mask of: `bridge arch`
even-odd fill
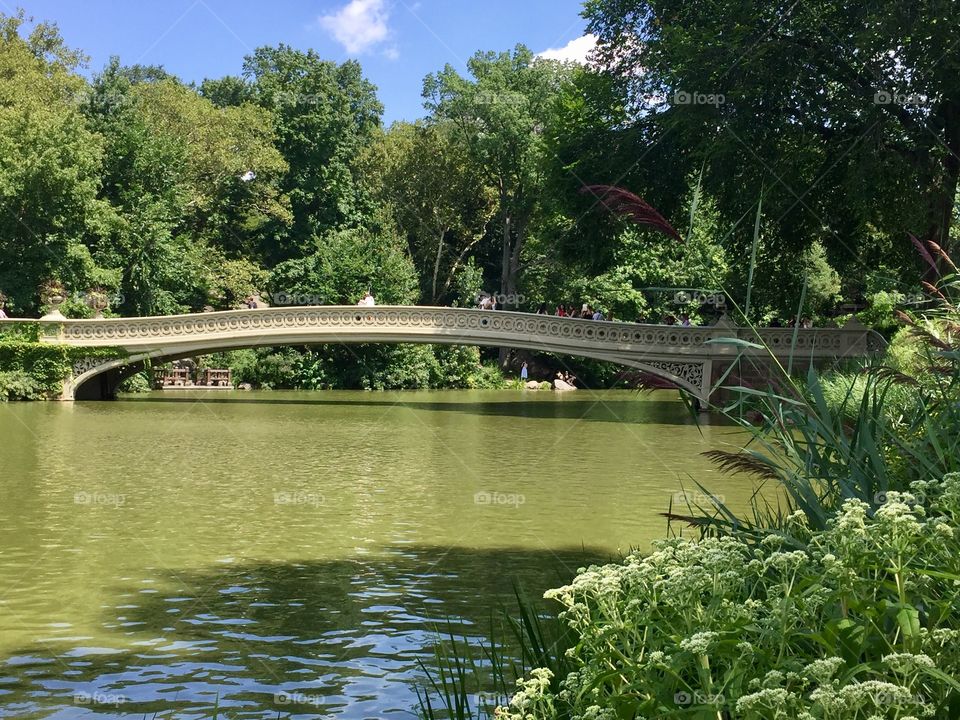
[[[113,397],[121,381],[143,369],[148,361],[168,362],[189,357],[233,350],[292,345],[310,346],[320,344],[330,344],[333,340],[327,339],[323,341],[284,343],[268,340],[253,343],[245,340],[200,343],[189,349],[179,348],[174,352],[164,349],[153,350],[132,355],[126,358],[101,361],[84,367],[77,367],[80,373],[74,375],[65,391],[70,399],[85,400],[108,399]],[[565,355],[594,359],[636,369],[660,379],[702,400],[706,400],[703,385],[704,369],[700,363],[655,361],[644,362],[629,358],[611,357],[603,353],[588,351],[550,350]],[[465,345],[507,347],[506,343],[480,342],[439,336],[399,340],[395,343]],[[513,342],[509,345],[510,349],[544,352],[542,346],[536,343]],[[340,341],[349,344],[358,344],[369,341]]]

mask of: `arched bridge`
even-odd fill
[[[318,307],[277,307],[171,316],[77,320],[41,319],[42,341],[83,348],[117,348],[127,355],[121,359],[90,358],[77,361],[64,384],[63,399],[97,399],[111,397],[121,376],[141,367],[145,360],[165,361],[220,351],[261,346],[304,345],[335,343],[415,343],[475,345],[515,348],[585,357],[632,367],[672,383],[704,402],[709,398],[714,379],[740,355],[768,361],[771,352],[785,361],[792,353],[797,363],[825,363],[838,358],[865,356],[876,348],[869,330],[853,320],[841,329],[752,329],[734,327],[725,319],[709,327],[682,327],[575,319],[516,312],[421,306],[326,306]],[[764,344],[770,351],[742,343],[716,343],[731,338]]]

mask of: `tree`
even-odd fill
[[[449,65],[442,71],[425,79],[423,93],[433,121],[449,121],[454,123],[485,180],[496,191],[501,232],[500,290],[507,298],[507,305],[513,304],[517,295],[523,250],[532,223],[543,199],[545,145],[543,135],[552,107],[551,101],[561,84],[570,75],[570,68],[560,63],[536,59],[528,48],[519,45],[510,53],[479,52],[467,62],[473,80],[462,77]]]
[[[289,208],[278,188],[287,167],[274,145],[270,114],[255,104],[220,109],[182,83],[155,73],[131,72],[113,59],[96,79],[84,107],[91,125],[105,138],[106,149],[102,197],[115,208],[118,219],[108,239],[97,244],[96,257],[123,270],[124,311],[139,314],[166,314],[229,301],[220,288],[225,262],[243,255],[259,261],[270,241],[269,229],[289,222]],[[255,169],[256,182],[245,182],[243,175]]]
[[[33,312],[38,309],[37,286],[48,277],[57,277],[71,287],[84,287],[104,279],[103,270],[92,261],[87,241],[104,231],[110,220],[110,207],[96,199],[103,153],[102,140],[88,129],[77,102],[85,95],[86,82],[73,71],[81,57],[64,46],[54,26],[39,23],[25,39],[18,33],[25,19],[22,13],[12,16],[0,14],[0,286],[17,312]]]
[[[239,106],[245,103],[254,101],[254,88],[242,78],[234,76],[227,76],[217,79],[203,79],[198,91],[201,96],[209,100],[218,107]]]
[[[376,97],[376,87],[364,78],[359,64],[353,61],[340,65],[324,60],[313,50],[303,52],[282,44],[275,48],[261,47],[245,59],[244,76],[252,85],[256,101],[272,113],[277,134],[277,146],[290,167],[281,189],[291,198],[293,217],[292,233],[280,235],[283,245],[274,249],[273,259],[277,261],[300,255],[315,234],[336,228],[359,226],[370,211],[355,181],[354,162],[379,126],[382,107]]]
[[[835,0],[772,5],[761,0],[726,0],[708,4],[684,0],[588,0],[584,10],[589,30],[599,37],[597,62],[619,84],[632,109],[632,122],[650,147],[666,138],[681,150],[672,159],[685,173],[706,166],[706,184],[728,226],[744,215],[762,194],[770,233],[788,252],[796,254],[815,241],[822,242],[833,260],[844,261],[848,274],[863,275],[863,268],[894,252],[910,230],[948,246],[960,175],[960,56],[951,50],[960,21],[960,8],[950,0],[902,4],[886,2],[853,5]],[[738,236],[744,245],[750,233]]]
[[[389,206],[407,238],[411,256],[418,270],[422,297],[433,305],[448,300],[456,277],[471,252],[484,237],[495,207],[495,197],[492,190],[486,186],[455,126],[449,120],[430,124],[395,123],[365,154],[363,164],[365,180],[375,197]]]
[[[417,283],[415,270],[406,252],[402,239],[388,227],[378,231],[352,229],[332,231],[315,239],[313,252],[302,258],[285,261],[272,270],[269,285],[273,297],[309,297],[322,304],[354,304],[369,289],[380,304],[408,304],[416,301]]]

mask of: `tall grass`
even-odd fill
[[[822,530],[847,498],[861,499],[875,512],[891,491],[908,492],[913,481],[934,479],[960,470],[960,316],[955,298],[960,298],[960,275],[952,273],[929,287],[931,306],[919,315],[900,314],[900,319],[920,345],[919,362],[908,372],[877,361],[863,367],[856,377],[845,382],[823,377],[811,368],[804,378],[798,380],[782,369],[765,390],[737,386],[724,388],[737,398],[726,414],[750,432],[750,442],[738,452],[714,450],[706,453],[722,470],[752,476],[761,482],[746,513],[737,513],[722,504],[688,506],[686,514],[671,513],[671,519],[691,522],[708,534],[733,532],[760,535],[771,529],[781,529],[790,515],[802,510],[811,528]],[[746,405],[754,412],[748,415],[730,410]],[[701,486],[701,496],[711,497],[708,489]],[[762,492],[769,483],[777,492]]]
[[[555,612],[530,599],[519,586],[515,586],[516,615],[504,615],[505,625],[492,621],[489,636],[480,640],[456,636],[450,627],[435,645],[431,666],[420,662],[426,680],[424,687],[417,687],[420,715],[428,720],[481,720],[494,717],[496,706],[507,704],[519,680],[536,668],[549,668],[553,675],[552,690],[560,692],[559,684],[573,669],[568,652],[576,643],[576,636],[567,624],[559,619]]]

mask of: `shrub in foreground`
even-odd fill
[[[824,531],[811,530],[799,511],[789,521],[790,543],[780,533],[750,544],[734,536],[710,537],[697,541],[675,538],[658,542],[652,555],[631,555],[622,563],[584,569],[571,584],[545,594],[563,605],[561,616],[579,639],[568,655],[574,670],[558,682],[549,669],[534,670],[522,681],[509,706],[496,710],[502,720],[552,720],[558,718],[709,718],[835,720],[960,716],[960,473],[938,482],[914,483],[914,495],[892,493],[874,514],[862,500],[849,499]]]

